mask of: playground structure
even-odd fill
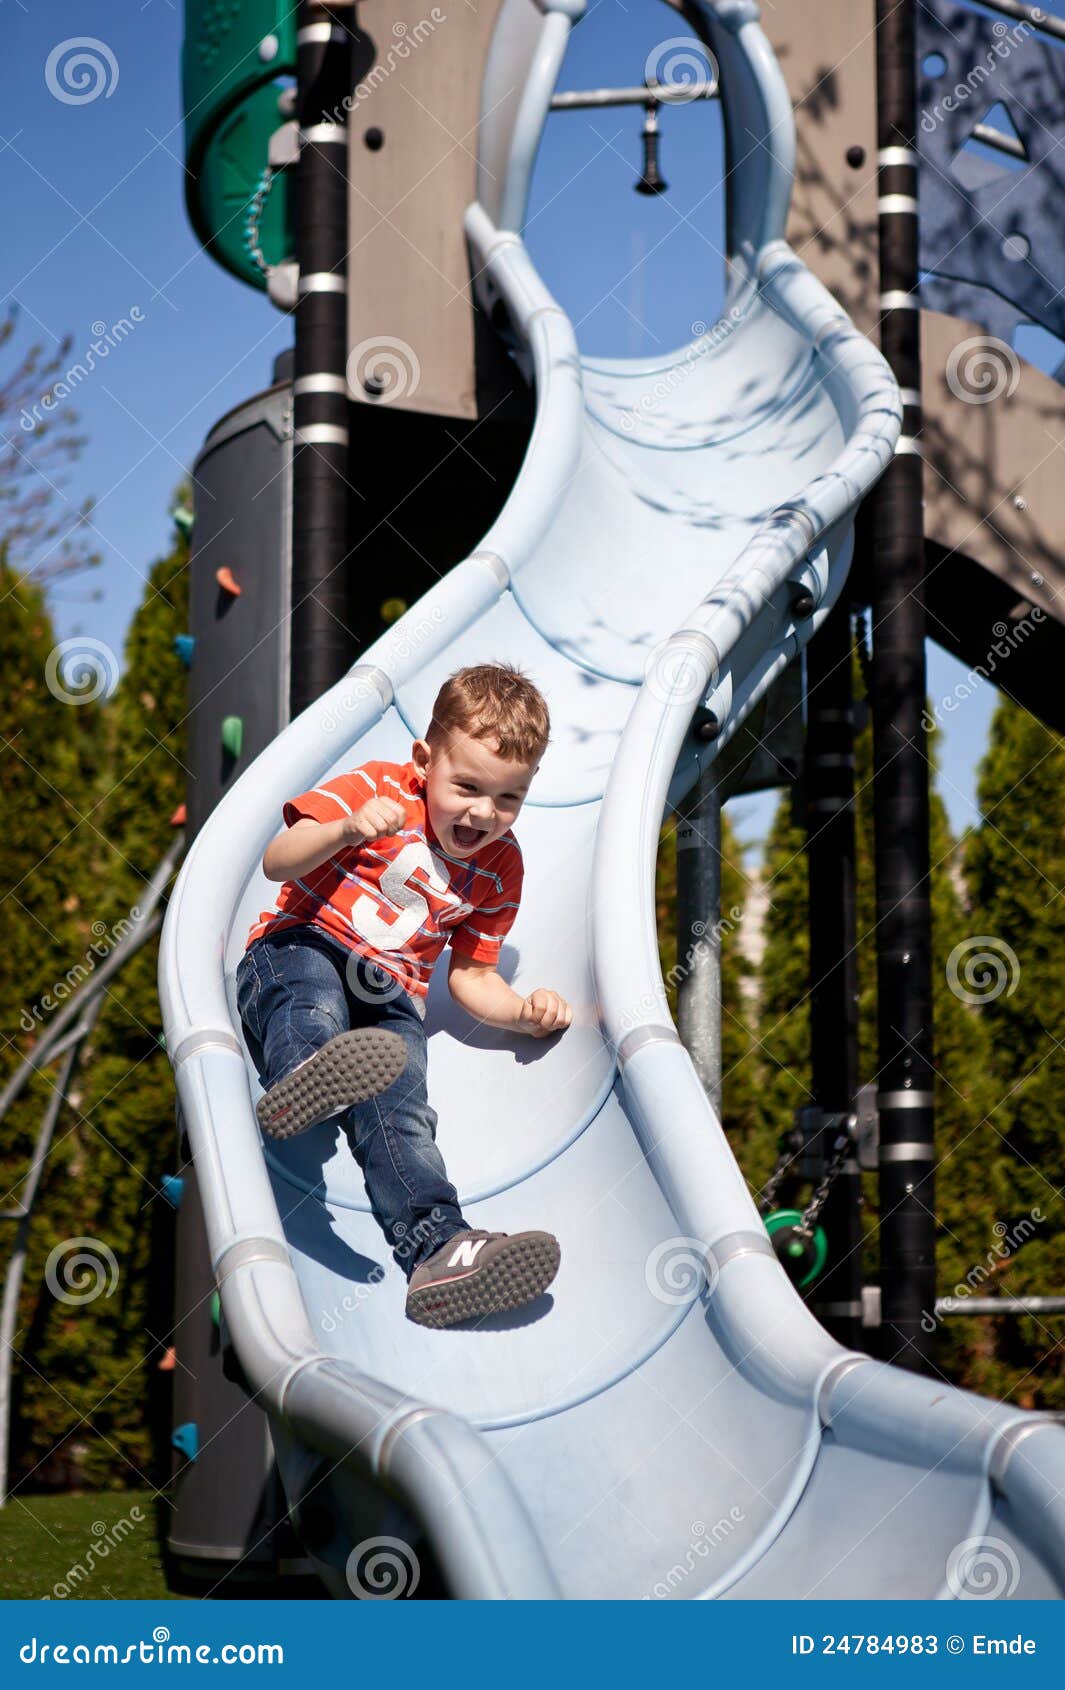
[[[374,81],[381,50],[369,33],[307,4],[288,36],[260,3],[222,50],[298,76],[296,90],[233,78],[214,131],[204,109],[190,129],[195,227],[219,258],[295,315],[295,355],[268,391],[217,424],[201,456],[193,549],[191,849],[167,914],[159,972],[165,1027],[194,1174],[182,1197],[178,1313],[202,1309],[218,1283],[225,1366],[198,1365],[174,1439],[186,1457],[171,1548],[189,1563],[279,1565],[274,1543],[290,1530],[331,1593],[367,1594],[360,1552],[391,1544],[397,1578],[465,1596],[642,1596],[691,1560],[679,1596],[958,1596],[957,1547],[992,1541],[1016,1571],[1009,1594],[1049,1598],[1065,1589],[1065,1428],[886,1366],[861,1351],[861,1287],[837,1242],[853,1228],[859,1100],[846,1007],[847,698],[839,696],[840,600],[877,604],[876,564],[854,556],[855,513],[881,477],[872,551],[899,556],[925,483],[930,632],[974,663],[1005,606],[1046,609],[1018,695],[1055,721],[1046,681],[1061,639],[1060,561],[1048,468],[1033,468],[1032,431],[1061,409],[1060,386],[1019,360],[1007,427],[991,437],[940,374],[981,321],[1001,329],[1001,273],[979,268],[933,284],[939,312],[916,310],[916,159],[875,125],[905,126],[905,107],[874,109],[861,9],[826,3],[812,33],[796,7],[767,21],[787,82],[746,0],[676,7],[714,69],[700,95],[723,101],[730,184],[728,291],[718,326],[664,359],[583,357],[564,309],[545,289],[521,237],[532,167],[579,1],[495,0]],[[562,1240],[563,1266],[546,1306],[442,1335],[403,1322],[401,1286],[344,1140],[329,1123],[283,1146],[259,1138],[232,977],[263,892],[258,862],[287,796],[371,756],[405,760],[445,674],[488,655],[518,660],[550,697],[555,740],[520,822],[527,890],[502,971],[520,988],[548,975],[580,1011],[566,1037],[531,1058],[503,1035],[469,1030],[437,980],[429,996],[430,1082],[448,1165],[474,1226],[548,1225]],[[654,923],[653,866],[663,812],[694,794],[707,838],[746,724],[782,745],[790,729],[778,688],[806,660],[810,794],[838,823],[820,830],[823,995],[812,1035],[837,1049],[797,1147],[823,1201],[765,1227],[721,1131],[715,1105],[713,947],[686,987],[678,1037],[665,1002]],[[931,1162],[931,1108],[882,1081],[871,1136],[887,1191],[909,1192]],[[393,598],[369,605],[342,562],[412,488],[420,522],[436,525],[426,558],[388,537],[372,554]],[[257,151],[269,156],[239,187],[253,211],[241,246],[223,226],[209,161],[223,131]],[[500,470],[501,509],[432,474],[444,435],[485,420],[477,447]],[[914,1289],[927,1296],[927,1242],[911,1228],[893,1258],[894,1329],[913,1330]],[[681,931],[715,921],[711,853],[693,847],[683,873]],[[477,160],[451,148],[425,187],[432,123],[476,137]],[[642,189],[659,191],[658,121],[670,101],[650,91]],[[384,344],[418,346],[420,381],[394,394]],[[809,109],[827,64],[858,55],[822,122]],[[350,498],[345,470],[368,457],[381,477],[368,504]],[[364,171],[401,218],[373,240]],[[780,1236],[799,1242],[814,1317],[789,1277]],[[435,265],[410,264],[403,244],[439,230]],[[967,467],[948,479],[921,453],[926,437]],[[700,1522],[727,1522],[706,1562],[691,1548]],[[1023,314],[1052,328],[1053,303],[1028,290]],[[1057,52],[1028,31],[1015,52]],[[818,1221],[841,1258],[824,1267]],[[351,197],[334,162],[347,148]]]

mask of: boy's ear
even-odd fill
[[[412,759],[420,773],[424,773],[428,766],[431,756],[431,748],[425,739],[417,739],[412,746]]]

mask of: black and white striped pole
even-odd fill
[[[882,1352],[885,1358],[915,1370],[929,1369],[935,1322],[926,1318],[935,1303],[934,1134],[931,921],[929,866],[929,771],[923,715],[926,694],[923,502],[916,125],[916,59],[913,0],[877,0],[878,189],[881,347],[903,392],[904,420],[895,455],[874,494],[874,553],[872,570],[874,786],[878,1007],[878,1092]]]
[[[347,556],[349,549],[349,397],[345,372],[348,340],[347,273],[348,192],[346,99],[350,92],[355,29],[341,20],[354,16],[354,7],[331,9],[310,0],[299,0],[297,19],[297,109],[299,152],[295,182],[295,222],[297,281],[293,399],[293,491],[290,653],[290,706],[293,717],[342,676],[351,663],[355,644],[348,625]]]

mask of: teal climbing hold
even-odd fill
[[[194,525],[194,516],[192,511],[181,505],[172,509],[171,516],[174,524],[185,537],[189,536]]]
[[[220,1299],[219,1294],[216,1290],[212,1295],[210,1303],[211,1316],[213,1324],[218,1325],[220,1317]]]
[[[164,1196],[175,1210],[179,1205],[183,1194],[184,1180],[182,1176],[169,1174],[164,1174],[161,1179],[161,1189]]]
[[[173,640],[173,647],[180,660],[186,669],[190,668],[192,663],[195,645],[195,638],[188,634],[177,634]]]
[[[165,1051],[166,1049],[166,1040],[165,1033],[159,1032],[156,1037],[156,1041],[159,1048]]]
[[[223,747],[228,754],[235,759],[240,757],[243,743],[243,718],[236,715],[230,715],[223,719],[221,733]]]
[[[173,1446],[190,1461],[195,1461],[198,1451],[198,1430],[195,1422],[189,1421],[173,1429],[171,1441]]]

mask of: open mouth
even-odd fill
[[[476,844],[484,838],[483,831],[476,828],[453,824],[452,830],[455,841],[463,848],[467,848]]]

